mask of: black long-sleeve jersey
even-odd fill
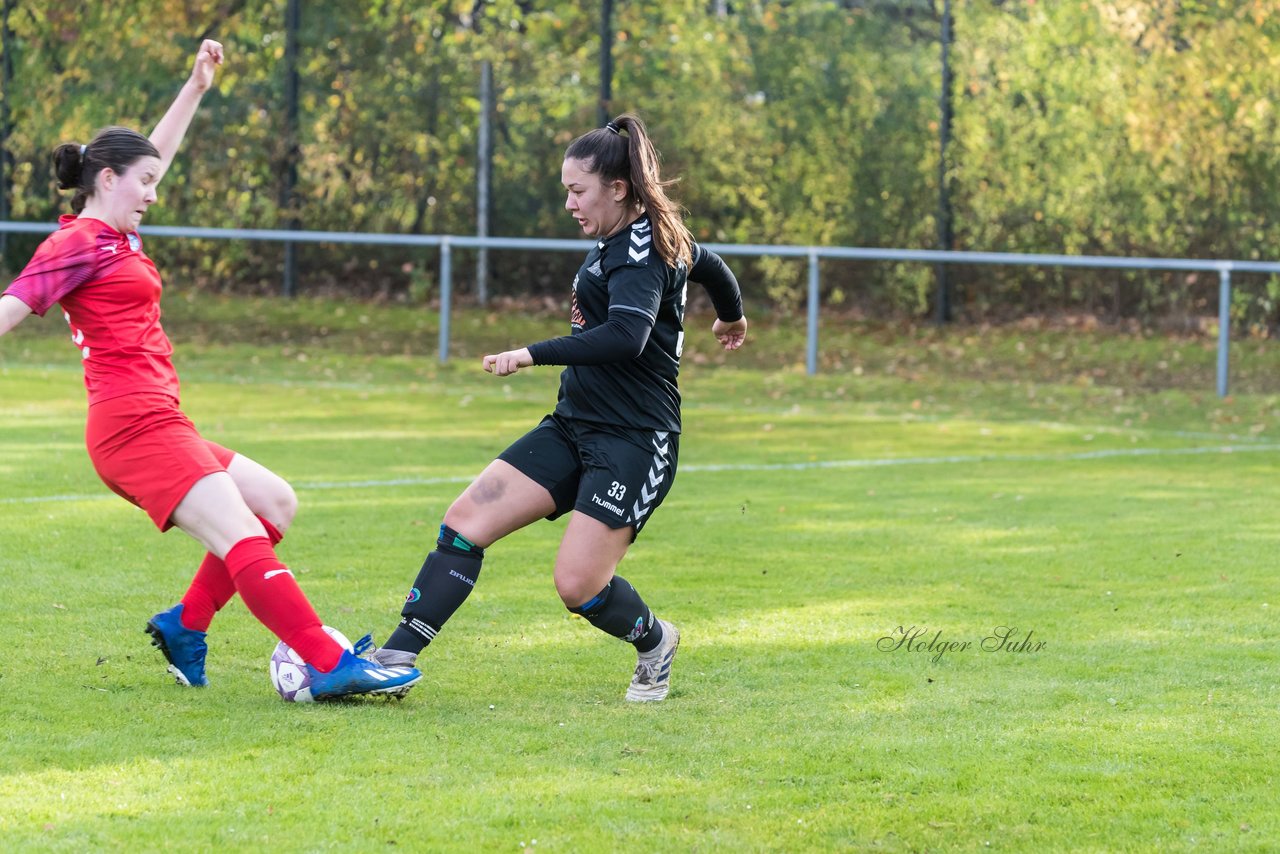
[[[652,223],[646,214],[611,237],[598,241],[574,278],[570,335],[533,344],[528,348],[536,365],[564,365],[556,411],[566,417],[624,427],[679,432],[681,428],[680,397],[677,381],[684,334],[683,319],[689,278],[705,286],[721,321],[736,321],[743,316],[740,291],[736,278],[718,255],[695,244],[692,268],[664,263],[652,246]]]

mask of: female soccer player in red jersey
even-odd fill
[[[201,543],[208,552],[180,603],[153,616],[146,626],[180,685],[205,686],[206,631],[214,615],[237,591],[251,612],[309,664],[315,699],[375,693],[403,695],[421,676],[415,668],[386,668],[347,652],[324,631],[320,620],[274,549],[294,517],[297,499],[288,483],[256,462],[202,438],[179,408],[179,381],[171,363],[172,347],[160,324],[161,279],[136,233],[203,97],[223,60],[223,45],[206,39],[199,48],[191,75],[149,138],[121,126],[102,129],[87,145],[63,144],[53,152],[60,188],[76,190],[69,214],[0,297],[0,337],[32,313],[40,315],[59,302],[83,361],[88,398],[86,444],[95,470],[110,489],[144,510],[161,531],[177,526]]]

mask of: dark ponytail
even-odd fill
[[[110,168],[118,175],[122,174],[138,159],[148,156],[159,158],[160,154],[148,138],[131,129],[113,126],[101,129],[87,145],[65,143],[56,147],[53,153],[53,163],[60,190],[76,190],[71,202],[71,210],[77,215],[81,213],[88,199],[95,191],[97,174],[104,168]]]
[[[682,262],[687,266],[691,265],[693,238],[684,223],[679,205],[667,196],[665,189],[676,181],[661,181],[659,155],[648,135],[646,127],[639,117],[631,113],[625,113],[611,120],[605,127],[592,130],[571,142],[564,157],[584,161],[591,173],[598,174],[606,184],[619,180],[627,181],[635,204],[649,214],[653,227],[655,249],[666,264],[673,267]]]

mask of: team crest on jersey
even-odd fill
[[[140,249],[140,241],[137,234],[132,232],[127,235],[127,237],[130,249],[135,252]]]

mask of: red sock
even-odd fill
[[[223,561],[211,553],[207,553],[182,600],[184,606],[180,618],[184,628],[206,632],[214,616],[230,599],[235,594],[235,587]]]
[[[321,621],[297,584],[292,574],[277,558],[267,537],[251,537],[240,541],[225,555],[224,562],[237,591],[252,614],[278,637],[295,650],[305,661],[323,672],[328,672],[336,666],[344,649],[323,630]]]
[[[215,614],[232,598],[236,589],[224,562],[209,552],[202,562],[188,590],[181,600],[184,607],[181,613],[181,623],[185,628],[198,631],[207,631]],[[260,515],[259,520],[264,527],[272,545],[277,545],[284,537],[275,526]]]

